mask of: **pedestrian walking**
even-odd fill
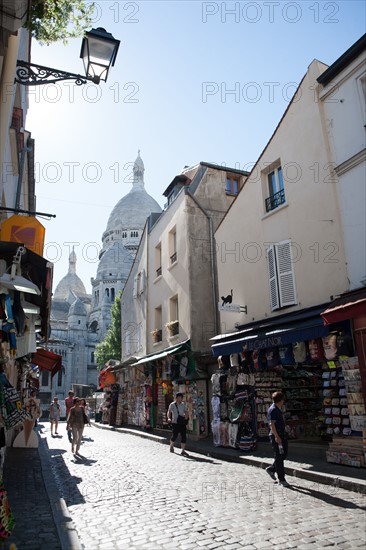
[[[70,411],[74,404],[74,393],[71,389],[68,393],[68,397],[65,399],[66,415],[66,419],[68,418]],[[71,429],[68,429],[67,427],[67,432],[69,441],[71,444],[72,440],[72,434]]]
[[[282,408],[284,404],[284,395],[280,392],[275,392],[272,395],[273,404],[268,409],[267,417],[270,429],[270,440],[274,453],[274,460],[273,465],[265,469],[267,472],[275,482],[277,473],[279,484],[285,487],[291,487],[285,478],[284,461],[286,459],[288,450],[288,443],[285,431],[285,423]]]
[[[84,398],[82,398],[81,401],[81,406],[84,410],[85,416],[87,420],[86,424],[90,427],[91,427],[90,420],[90,412],[91,412],[90,408],[88,404]]]
[[[172,424],[172,435],[170,441],[170,452],[174,453],[174,443],[180,433],[181,439],[181,456],[189,457],[188,453],[185,451],[186,443],[186,427],[188,420],[188,410],[186,405],[183,401],[183,393],[179,392],[176,395],[176,399],[169,406],[167,414],[168,421]]]
[[[74,400],[74,406],[70,410],[67,420],[67,427],[72,429],[72,444],[71,449],[73,454],[78,454],[80,447],[84,428],[85,424],[84,415],[84,410],[81,406],[81,401],[77,396]]]
[[[61,412],[60,407],[57,396],[56,398],[55,396],[50,406],[50,410],[49,415],[51,426],[51,436],[53,436],[53,434],[55,428],[55,434],[58,435],[58,425],[60,418],[60,416]]]

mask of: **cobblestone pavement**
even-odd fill
[[[10,544],[14,543],[18,550],[61,550],[58,534],[54,521],[48,495],[43,478],[40,458],[37,449],[7,448],[6,459],[4,465],[4,478],[7,487],[11,487],[9,494],[9,501],[10,509],[14,512],[15,526],[11,536],[0,548],[9,548]],[[26,460],[27,467],[23,467]]]
[[[365,548],[365,495],[289,477],[292,488],[287,489],[274,483],[263,469],[226,462],[191,453],[189,458],[181,457],[178,448],[173,455],[167,446],[135,436],[89,427],[84,430],[85,439],[81,449],[82,457],[74,457],[71,453],[64,426],[62,423],[59,432],[66,434],[61,438],[52,438],[47,430],[41,436],[47,438],[55,480],[68,507],[84,550],[165,549],[186,550],[197,549],[274,549],[297,548],[301,550],[335,547],[345,549]]]

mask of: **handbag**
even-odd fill
[[[84,424],[88,424],[89,423],[89,419],[83,409],[83,418]]]
[[[177,404],[175,404],[178,412],[177,424],[186,426],[188,423],[189,419],[187,419],[183,416],[179,414],[179,410]]]

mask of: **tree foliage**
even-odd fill
[[[102,369],[107,361],[110,359],[120,360],[122,355],[122,345],[121,328],[122,324],[121,315],[121,302],[122,292],[116,297],[111,309],[111,324],[103,341],[96,345],[95,356],[98,368]]]
[[[83,0],[32,0],[30,11],[30,16],[25,26],[31,33],[33,37],[42,43],[49,44],[61,40],[66,44],[68,38],[74,38],[83,36],[85,29],[91,28],[95,4]]]

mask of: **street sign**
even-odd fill
[[[221,302],[219,303],[218,304],[218,310],[220,311],[231,312],[240,313],[241,311],[241,306],[238,304],[226,304],[223,306]]]
[[[23,244],[29,249],[41,256],[43,256],[43,252],[45,235],[45,228],[34,216],[28,216],[14,215],[2,222],[1,229],[1,241],[15,242]]]

